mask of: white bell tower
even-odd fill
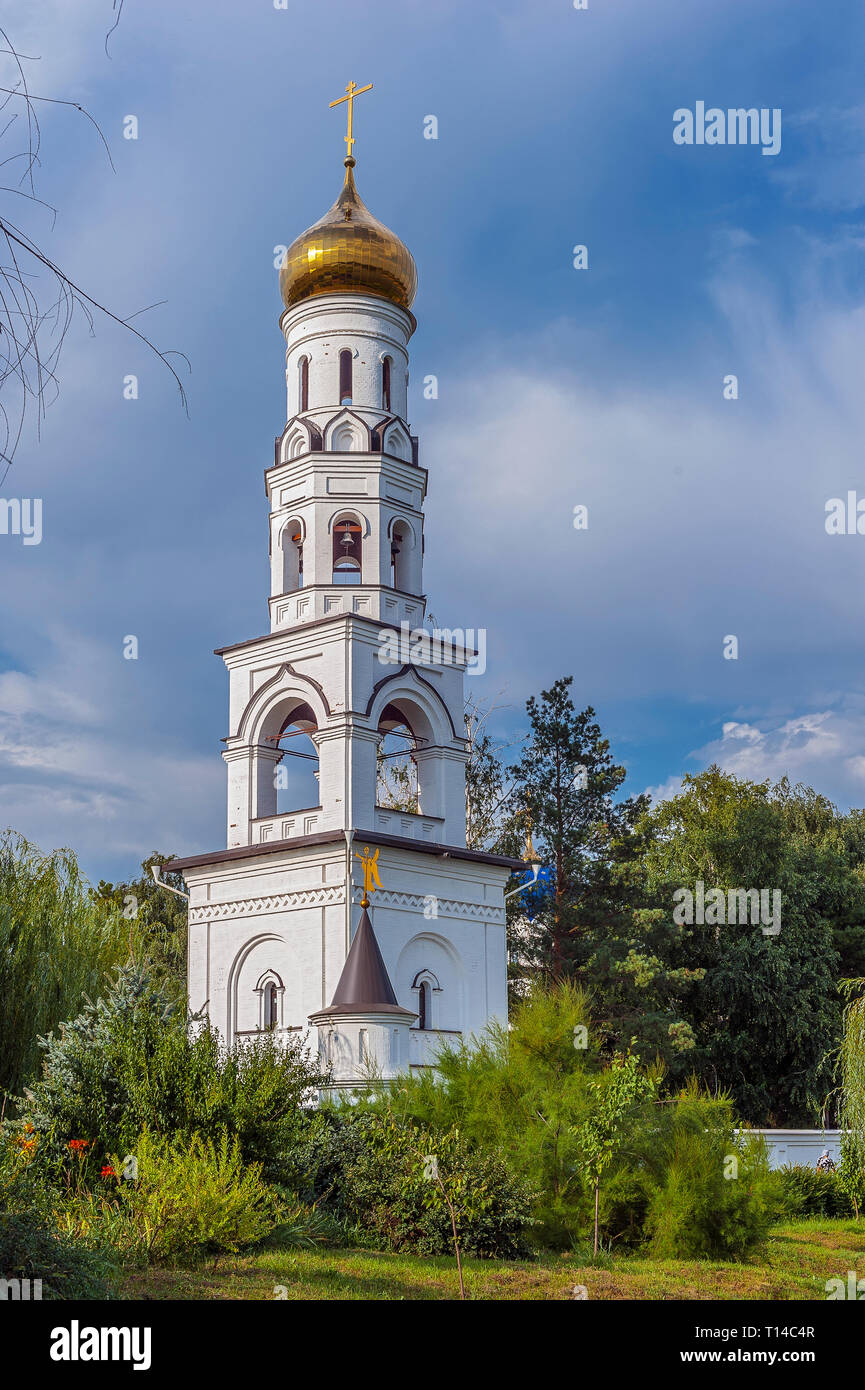
[[[424,641],[423,507],[428,479],[407,421],[408,345],[416,324],[410,308],[416,288],[415,264],[405,245],[367,210],[355,188],[350,124],[345,183],[331,210],[288,248],[280,276],[286,356],[287,420],[265,474],[270,538],[269,633],[220,649],[230,681],[229,729],[223,753],[228,773],[227,849],[174,862],[190,890],[189,992],[192,1009],[204,1008],[229,1041],[272,1028],[285,1037],[317,1026],[338,1085],[361,1079],[370,1060],[384,1061],[386,1074],[429,1063],[439,1039],[465,1037],[507,1012],[504,886],[516,861],[466,848],[464,674],[470,654],[446,632],[434,645]],[[384,739],[399,729],[413,767],[412,787],[403,805],[379,805],[379,756]],[[292,740],[308,736],[317,772],[317,804],[280,807],[280,771],[296,754]],[[356,862],[372,848],[381,878],[371,923],[355,885]],[[350,998],[365,975],[356,962],[377,959],[372,1000]],[[343,1021],[338,1062],[332,1054],[335,1019]],[[363,929],[348,963],[359,920]]]

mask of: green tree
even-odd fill
[[[495,741],[489,732],[489,720],[500,706],[468,698],[464,710],[468,757],[466,763],[466,801],[467,847],[475,849],[488,849],[495,844],[501,832],[503,815],[510,790],[510,772],[503,765],[503,751],[506,745]]]
[[[172,856],[154,852],[141,863],[141,875],[135,879],[115,884],[101,880],[95,891],[96,901],[109,905],[127,921],[134,923],[142,941],[152,975],[164,984],[178,1000],[186,998],[187,902],[155,882],[152,872],[153,865],[160,865],[162,881],[181,891],[185,891],[183,877],[170,871]]]
[[[841,1180],[853,1203],[857,1218],[865,1196],[865,979],[845,979],[841,985],[847,1001],[843,1017],[843,1031],[839,1055],[841,1088],[839,1123],[843,1133],[842,1146]]]
[[[0,836],[0,1084],[0,1100],[17,1095],[38,1070],[40,1059],[38,1038],[78,1011],[87,997],[98,994],[112,968],[126,961],[131,950],[141,951],[141,936],[136,922],[125,921],[114,904],[96,901],[71,849],[59,849],[48,855],[9,829]]]
[[[581,1162],[591,1182],[594,1197],[593,1252],[597,1256],[599,1243],[599,1199],[601,1178],[619,1152],[625,1137],[627,1120],[639,1103],[655,1094],[656,1079],[640,1070],[639,1059],[629,1048],[626,1054],[616,1054],[605,1072],[588,1083],[590,1114],[574,1131],[582,1154]]]
[[[514,854],[522,852],[520,841],[529,821],[536,850],[553,871],[550,900],[536,918],[532,932],[522,934],[518,949],[526,963],[557,979],[575,971],[586,955],[585,939],[593,927],[614,908],[621,881],[614,870],[615,855],[648,805],[647,797],[613,800],[625,778],[625,769],[615,763],[590,706],[578,713],[570,696],[573,677],[566,677],[527,702],[530,729],[523,753],[511,769],[513,788],[509,800],[510,822],[501,839],[502,847]],[[522,908],[518,898],[512,914],[518,917]]]
[[[801,784],[791,786],[785,777],[772,788],[771,798],[783,815],[787,834],[803,852],[807,846],[810,852],[809,874],[823,914],[831,924],[834,945],[839,955],[839,973],[846,978],[865,976],[865,810],[854,809],[842,815],[829,799]]]
[[[831,1081],[831,1055],[841,1034],[837,987],[839,962],[831,920],[846,892],[859,891],[856,877],[837,846],[827,845],[806,823],[814,802],[783,784],[777,788],[736,778],[714,766],[699,775],[685,777],[682,792],[652,810],[643,866],[646,905],[662,914],[666,944],[663,964],[670,969],[704,972],[697,988],[689,991],[681,1009],[696,1043],[691,1051],[669,1061],[675,1075],[692,1069],[710,1089],[730,1089],[740,1115],[754,1124],[814,1124]],[[758,924],[735,922],[676,924],[674,917],[674,893],[684,887],[695,893],[698,881],[708,890],[755,889],[781,893],[780,934],[767,936]]]
[[[765,1142],[761,1136],[736,1131],[736,1110],[725,1091],[708,1093],[692,1075],[678,1090],[651,1106],[642,1126],[637,1122],[634,1129],[630,1162],[637,1165],[648,1187],[648,1203],[644,1220],[644,1234],[652,1254],[661,1259],[717,1258],[736,1261],[764,1242],[772,1223],[779,1216],[776,1177],[770,1173]]]
[[[654,831],[649,812],[642,813],[634,827],[628,827],[611,845],[605,869],[605,882],[594,884],[603,891],[593,910],[584,912],[576,976],[592,994],[596,1024],[607,1051],[622,1050],[630,1038],[637,1037],[641,1055],[659,1057],[678,1074],[695,1045],[695,1034],[688,1019],[694,994],[700,989],[706,972],[680,949],[682,932],[669,911],[652,905],[646,886],[645,863]]]

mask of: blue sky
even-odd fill
[[[286,415],[274,247],[290,241],[332,203],[341,182],[343,115],[327,108],[350,78],[376,87],[357,103],[357,184],[368,206],[410,245],[420,269],[409,412],[430,475],[425,576],[430,605],[441,626],[486,627],[488,671],[469,686],[502,706],[495,723],[502,738],[517,737],[526,696],[571,673],[576,700],[593,704],[635,791],[665,790],[714,759],[743,776],[805,779],[844,805],[865,803],[864,536],[827,536],[825,501],[865,487],[863,427],[865,104],[861,95],[862,5],[854,3],[593,0],[580,12],[568,0],[329,3],[128,0],[105,57],[110,0],[32,0],[4,20],[37,93],[83,102],[107,134],[116,171],[81,115],[46,105],[37,191],[58,216],[4,193],[3,204],[85,290],[123,316],[159,303],[134,321],[159,344],[189,357],[187,419],[169,374],[143,347],[106,320],[72,325],[60,363],[61,390],[37,437],[31,422],[1,494],[44,499],[41,546],[0,535],[0,817],[47,848],[70,843],[93,878],[125,875],[152,849],[188,854],[224,844],[224,773],[219,740],[227,731],[227,675],[212,649],[267,630],[267,536],[262,474]],[[782,151],[673,144],[673,111],[696,104],[782,109]],[[139,661],[122,659],[124,635],[139,636]],[[139,400],[122,399],[125,374],[139,375]],[[589,270],[572,268],[574,244],[589,246]],[[739,400],[723,400],[723,377],[738,375]],[[139,140],[121,138],[125,115],[139,117]],[[739,660],[722,659],[725,635],[739,637]],[[588,530],[572,528],[574,505],[589,507]],[[426,115],[438,116],[439,140],[422,138]],[[439,377],[438,400],[421,395],[426,374]]]

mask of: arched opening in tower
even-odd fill
[[[283,561],[282,566],[283,572],[282,593],[288,593],[303,587],[303,548],[304,530],[303,525],[298,519],[289,522],[283,529],[280,539]]]
[[[319,769],[319,756],[312,735],[318,731],[314,713],[308,704],[300,704],[293,709],[282,725],[275,745],[284,755],[274,768],[277,814],[318,808],[320,802],[318,777]]]
[[[350,518],[345,518],[335,524],[333,530],[333,564],[332,583],[344,585],[356,585],[362,582],[362,529],[359,523]]]
[[[379,807],[417,813],[419,808],[418,770],[413,754],[417,741],[406,715],[394,705],[388,704],[382,712],[377,729],[382,736],[377,757],[376,803]]]
[[[391,580],[393,588],[406,592],[410,592],[410,563],[409,550],[411,539],[407,525],[402,522],[395,522],[392,528],[391,535]]]

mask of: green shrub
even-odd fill
[[[862,1163],[862,1145],[855,1142],[854,1136],[848,1131],[842,1135],[841,1146],[841,1160],[838,1171],[840,1184],[848,1198],[857,1221],[865,1204],[865,1168]]]
[[[321,1245],[344,1245],[342,1224],[329,1211],[302,1202],[289,1192],[276,1190],[278,1200],[277,1223],[271,1235],[265,1239],[264,1245],[273,1245],[282,1250],[290,1248],[314,1248]]]
[[[394,1082],[387,1101],[397,1115],[436,1133],[457,1126],[479,1150],[507,1154],[509,1166],[536,1193],[531,1233],[533,1244],[555,1249],[583,1244],[591,1232],[594,1205],[584,1174],[585,1155],[580,1141],[593,1105],[593,1084],[603,1070],[584,993],[568,985],[536,990],[515,1009],[511,1032],[495,1024],[485,1031],[477,1048],[444,1049],[437,1058],[436,1072]],[[761,1141],[733,1139],[736,1123],[730,1098],[706,1096],[693,1081],[676,1096],[637,1101],[622,1120],[619,1149],[600,1185],[600,1235],[606,1247],[631,1249],[648,1246],[654,1253],[728,1258],[752,1249],[764,1239],[777,1207]],[[576,1028],[587,1024],[589,1047],[575,1047]],[[658,1088],[662,1079],[659,1065],[649,1065],[643,1073]],[[728,1157],[737,1159],[739,1178],[726,1177]]]
[[[736,1135],[731,1102],[728,1098],[703,1095],[694,1080],[670,1103],[655,1106],[643,1140],[646,1169],[654,1183],[647,1209],[645,1229],[652,1254],[661,1258],[707,1258],[738,1259],[763,1242],[778,1210],[764,1142],[758,1136]]]
[[[113,1170],[102,1179],[102,1190],[84,1190],[72,1195],[60,1217],[71,1236],[112,1244],[126,1261],[177,1263],[238,1251],[261,1241],[276,1228],[278,1207],[276,1196],[262,1181],[260,1164],[244,1165],[236,1136],[230,1141],[225,1132],[217,1142],[197,1136],[171,1140],[144,1131],[134,1149],[138,1177],[131,1181],[117,1175],[122,1172],[121,1160],[115,1157],[108,1166]]]
[[[42,1280],[41,1296],[43,1300],[64,1299],[104,1300],[113,1297],[113,1267],[101,1252],[50,1228],[42,1216],[7,1211],[0,1213],[0,1278]]]
[[[279,1179],[286,1159],[310,1120],[303,1104],[326,1079],[306,1055],[301,1041],[279,1042],[270,1034],[231,1049],[222,1046],[216,1033],[204,1025],[191,1037],[183,1011],[141,971],[126,966],[103,997],[85,1007],[77,1018],[61,1026],[60,1034],[43,1040],[44,1058],[42,1076],[28,1091],[20,1109],[39,1134],[39,1164],[53,1164],[58,1174],[69,1170],[69,1144],[87,1140],[89,1158],[82,1175],[93,1181],[109,1152],[132,1152],[142,1131],[189,1138],[194,1134],[218,1140],[225,1128],[237,1135],[243,1160],[261,1163],[267,1180]]]
[[[387,1102],[396,1114],[436,1132],[455,1127],[477,1148],[507,1155],[508,1165],[536,1195],[531,1233],[532,1245],[567,1250],[592,1220],[592,1198],[580,1161],[582,1156],[575,1132],[589,1115],[589,1081],[600,1070],[596,1031],[591,1025],[587,997],[579,987],[565,983],[548,990],[537,988],[514,1008],[510,1028],[494,1022],[471,1047],[445,1048],[438,1054],[435,1072],[425,1072],[396,1081]],[[578,1029],[587,1028],[588,1047],[576,1046]]]
[[[307,1156],[308,1196],[316,1198],[348,1226],[355,1227],[380,1248],[423,1254],[448,1254],[454,1252],[450,1212],[441,1187],[430,1174],[429,1159],[434,1157],[443,1186],[453,1207],[461,1252],[482,1257],[517,1258],[528,1253],[524,1234],[530,1224],[533,1194],[525,1183],[514,1177],[498,1155],[477,1151],[456,1128],[433,1133],[409,1123],[399,1123],[390,1113],[332,1113],[321,1117],[311,1136]]]
[[[636,1249],[645,1242],[645,1224],[653,1187],[649,1175],[643,1170],[621,1165],[612,1171],[600,1188],[600,1217],[599,1226],[602,1244],[615,1251]]]
[[[784,1212],[793,1217],[821,1216],[836,1217],[848,1217],[853,1214],[853,1207],[849,1193],[845,1189],[841,1173],[837,1170],[825,1172],[801,1165],[785,1165],[776,1171],[775,1179]]]
[[[35,1160],[40,1137],[33,1130],[20,1123],[6,1123],[0,1134],[0,1211],[34,1211],[41,1206],[46,1187]]]

